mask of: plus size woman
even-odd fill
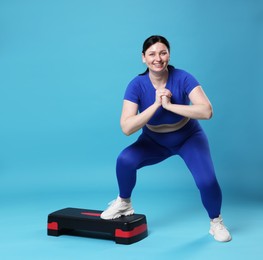
[[[170,55],[170,44],[163,36],[154,35],[144,41],[142,53],[142,59],[147,67],[146,71],[132,79],[125,92],[121,117],[121,127],[124,134],[129,135],[141,130],[141,134],[137,140],[121,152],[117,159],[116,171],[119,190],[118,198],[101,214],[101,219],[113,219],[134,214],[134,210],[131,203],[131,196],[136,183],[138,169],[150,165],[156,164],[174,155],[178,155],[183,159],[191,173],[200,192],[201,199],[210,219],[210,228],[209,232],[217,240],[222,242],[231,241],[231,236],[224,224],[221,215],[222,193],[216,177],[207,138],[197,119],[210,119],[213,113],[211,103],[197,80],[187,72],[169,65]]]

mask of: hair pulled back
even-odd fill
[[[165,37],[158,35],[153,35],[149,37],[144,41],[142,51],[142,53],[145,55],[146,52],[148,48],[149,48],[156,43],[160,43],[164,44],[167,48],[170,53],[170,45],[168,41]],[[147,67],[146,71],[138,75],[144,75],[148,73],[149,69]],[[170,66],[169,64],[168,66]]]
[[[158,35],[154,35],[152,36],[151,36],[144,41],[143,46],[142,53],[145,54],[146,50],[154,44],[160,42],[158,43],[163,43],[167,48],[170,53],[170,45],[168,41],[165,37]]]

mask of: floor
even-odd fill
[[[164,192],[163,188],[151,189],[146,187],[142,178],[142,183],[138,185],[133,197],[133,204],[137,213],[146,214],[149,234],[145,239],[130,245],[117,244],[113,241],[93,238],[76,237],[66,235],[55,237],[47,235],[47,217],[49,213],[67,207],[71,207],[102,210],[114,196],[114,189],[103,189],[102,193],[100,187],[85,188],[85,185],[59,185],[55,187],[54,183],[49,185],[37,187],[29,184],[22,188],[17,184],[11,189],[2,184],[0,193],[1,213],[0,256],[5,260],[30,260],[53,259],[57,260],[64,259],[68,260],[79,259],[107,259],[109,255],[114,259],[142,259],[146,260],[165,259],[231,259],[246,260],[263,259],[262,238],[262,222],[263,216],[262,197],[250,196],[236,192],[232,194],[226,190],[223,208],[223,215],[225,222],[232,234],[233,240],[227,243],[221,243],[216,241],[208,234],[209,224],[206,214],[201,206],[198,194],[194,186],[187,189],[179,186],[175,188],[168,185]]]

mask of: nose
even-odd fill
[[[156,61],[161,61],[161,57],[158,53],[156,56]]]

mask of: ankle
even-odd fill
[[[118,200],[120,200],[122,202],[130,203],[131,201],[131,199],[129,198],[122,198],[119,196],[118,195]]]
[[[219,222],[223,220],[220,214],[219,216],[214,218],[210,219],[211,222]]]

